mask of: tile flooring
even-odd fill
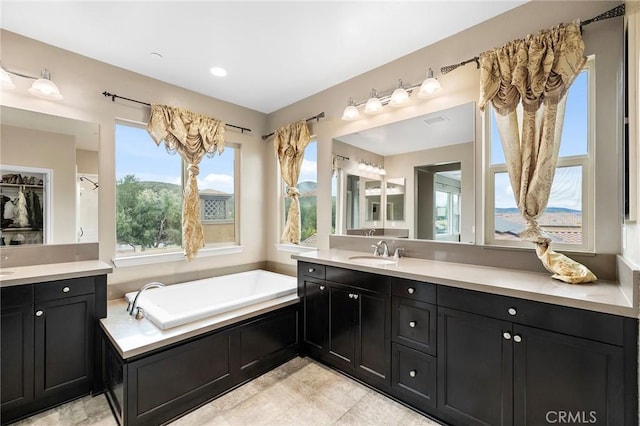
[[[174,426],[234,425],[242,426],[251,425],[396,425],[409,426],[414,425],[435,426],[439,424],[308,358],[297,357],[279,367],[184,416],[170,424]],[[117,426],[103,394],[95,398],[86,397],[61,406],[16,423],[21,426]]]

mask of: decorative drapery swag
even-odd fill
[[[582,283],[597,280],[596,276],[584,266],[550,249],[551,240],[540,228],[537,220],[544,212],[547,205],[558,158],[567,93],[568,89],[585,64],[584,45],[578,23],[571,23],[542,31],[534,36],[530,35],[522,40],[515,40],[501,47],[480,54],[480,97],[479,106],[482,111],[490,101],[496,113],[496,121],[505,155],[510,181],[517,204],[522,215],[527,221],[526,228],[520,235],[521,239],[532,242],[536,245],[536,252],[546,269],[553,273],[554,278],[570,283]]]
[[[183,192],[182,235],[182,243],[187,261],[191,260],[205,244],[203,231],[201,223],[200,202],[197,183],[197,177],[199,173],[198,165],[205,154],[223,153],[225,143],[225,125],[222,121],[179,108],[162,105],[152,105],[151,115],[146,129],[157,145],[164,142],[167,147],[178,152],[182,158],[188,165],[188,180]]]
[[[287,196],[291,198],[291,203],[289,209],[286,223],[281,237],[281,241],[295,244],[299,244],[301,224],[300,217],[299,192],[296,186],[299,177],[305,150],[310,141],[310,136],[308,127],[306,121],[302,120],[288,125],[281,128],[276,131],[274,142],[274,149],[280,165],[280,169],[283,181],[287,186]]]

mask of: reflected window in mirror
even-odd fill
[[[404,211],[405,199],[405,178],[386,178],[386,187],[385,191],[386,197],[386,220],[390,222],[401,221],[405,219]]]
[[[297,185],[296,186],[299,192],[301,231],[300,240],[300,245],[315,247],[317,244],[317,141],[313,140],[305,147],[304,156]],[[291,200],[287,195],[287,188],[279,175],[278,180],[282,186],[282,202],[281,207],[283,212],[279,235],[282,233],[288,216]]]
[[[593,175],[594,161],[592,136],[594,132],[594,95],[595,91],[594,78],[594,59],[590,58],[584,70],[576,77],[567,94],[567,100],[557,165],[548,203],[544,213],[538,220],[541,229],[550,236],[554,245],[560,249],[589,251],[593,249],[593,230],[594,188]],[[520,241],[519,235],[525,228],[526,222],[517,207],[507,170],[503,148],[492,108],[488,108],[484,118],[488,128],[487,155],[490,159],[487,178],[486,242],[490,244],[531,247],[529,243]]]
[[[158,147],[151,138],[142,124],[116,122],[116,258],[123,257],[178,252],[182,250],[182,196],[186,180],[187,166],[179,155],[167,152],[162,144]],[[237,212],[236,188],[238,183],[237,175],[239,156],[239,146],[228,142],[222,154],[210,158],[206,156],[200,161],[198,180],[202,224],[206,247],[236,245],[238,232],[235,219]]]

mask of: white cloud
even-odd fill
[[[301,182],[308,181],[312,181],[317,182],[317,162],[304,159],[301,168],[300,176],[298,181]]]
[[[211,173],[198,178],[198,185],[199,189],[213,189],[224,192],[229,193],[234,193],[234,180],[232,175]]]

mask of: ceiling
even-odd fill
[[[475,103],[468,103],[459,106],[369,129],[335,138],[339,141],[382,156],[400,154],[473,141],[475,128],[474,121]]]
[[[424,47],[520,5],[527,0],[469,1],[290,1],[284,2],[264,1],[28,1],[4,0],[0,3],[0,27],[7,30],[187,89],[265,113],[269,113]],[[228,72],[227,77],[214,77],[209,70],[214,66],[224,67]],[[56,70],[50,69],[55,80]]]

